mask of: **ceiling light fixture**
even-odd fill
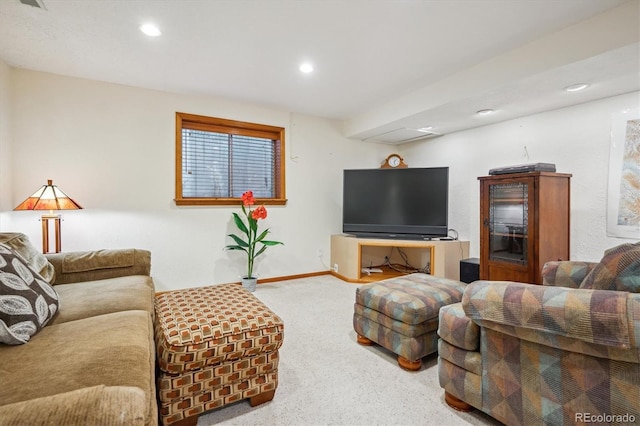
[[[493,109],[481,109],[476,112],[476,114],[481,115],[489,115],[495,112]]]
[[[156,37],[161,35],[161,32],[158,27],[152,24],[148,23],[144,24],[139,27],[142,32],[147,35],[152,37]]]
[[[579,83],[577,84],[573,84],[568,86],[564,88],[565,91],[570,92],[574,92],[583,90],[589,87],[589,84],[583,83]]]
[[[416,131],[424,133],[431,133],[431,131],[433,128],[433,126],[426,126],[424,127],[423,127],[416,129]]]
[[[314,69],[313,65],[310,63],[307,62],[300,65],[299,70],[304,73],[311,73]]]

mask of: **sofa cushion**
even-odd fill
[[[66,284],[100,280],[133,275],[150,275],[151,263],[151,252],[143,249],[116,249],[114,250],[106,250],[56,253],[47,253],[45,258],[54,266],[56,273],[55,284]]]
[[[32,269],[22,257],[5,244],[0,244],[0,342],[12,345],[23,344],[44,327],[58,311],[59,305],[59,299],[56,292],[37,272]]]
[[[14,346],[0,345],[0,358],[2,362],[0,369],[0,405],[16,403],[42,397],[47,397],[99,385],[136,387],[145,391],[146,419],[157,419],[154,376],[155,364],[152,335],[152,325],[150,313],[142,311],[125,311],[48,326],[31,339],[28,345]],[[77,399],[71,399],[70,403],[77,403]]]
[[[606,250],[602,259],[591,271],[581,283],[580,288],[585,289],[610,290],[624,291],[636,293],[640,293],[640,243],[625,243],[610,249]]]
[[[134,249],[128,249],[108,250],[104,249],[95,251],[83,252],[76,252],[68,253],[64,258],[62,264],[62,273],[68,273],[85,272],[104,269],[130,267],[134,265]]]
[[[24,258],[31,268],[38,272],[47,282],[52,283],[55,281],[55,271],[54,267],[40,251],[33,246],[27,236],[21,233],[0,233],[0,243],[3,243],[9,246],[21,256]]]
[[[63,308],[50,324],[56,324],[111,313],[132,310],[143,310],[153,314],[154,291],[152,279],[148,276],[135,275],[109,279],[68,284],[54,285],[60,297],[61,304]]]
[[[0,406],[0,418],[3,425],[98,425],[121,426],[144,426],[147,418],[147,398],[142,390],[136,387],[96,385],[58,394]],[[148,422],[155,426],[157,422]]]

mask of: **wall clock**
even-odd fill
[[[404,161],[402,157],[401,157],[397,154],[390,154],[381,165],[381,168],[406,168],[408,167],[406,163],[404,163]]]

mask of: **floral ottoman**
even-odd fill
[[[283,342],[283,321],[250,292],[235,283],[171,291],[157,295],[155,302],[155,339],[159,370],[157,379],[161,421],[165,425],[177,423],[196,425],[199,414],[249,397],[252,407],[273,399],[278,382],[278,350]]]
[[[421,273],[416,273],[400,277],[393,278],[361,286],[356,291],[353,321],[358,343],[365,345],[376,343],[396,354],[399,366],[406,370],[415,371],[421,368],[421,358],[437,351],[438,345],[437,331],[439,310],[443,306],[459,302],[466,286],[463,282]]]

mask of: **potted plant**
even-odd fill
[[[244,235],[241,237],[234,234],[227,234],[233,239],[236,244],[228,245],[224,249],[231,250],[239,250],[245,252],[247,256],[247,275],[242,277],[242,285],[250,291],[254,291],[257,283],[257,279],[253,274],[253,270],[255,258],[266,251],[267,247],[282,244],[282,242],[266,240],[264,238],[271,232],[267,229],[258,234],[258,220],[267,218],[267,211],[263,204],[252,210],[252,206],[256,203],[252,191],[247,191],[241,196],[242,204],[242,211],[243,217],[236,213],[232,213],[235,225]]]

